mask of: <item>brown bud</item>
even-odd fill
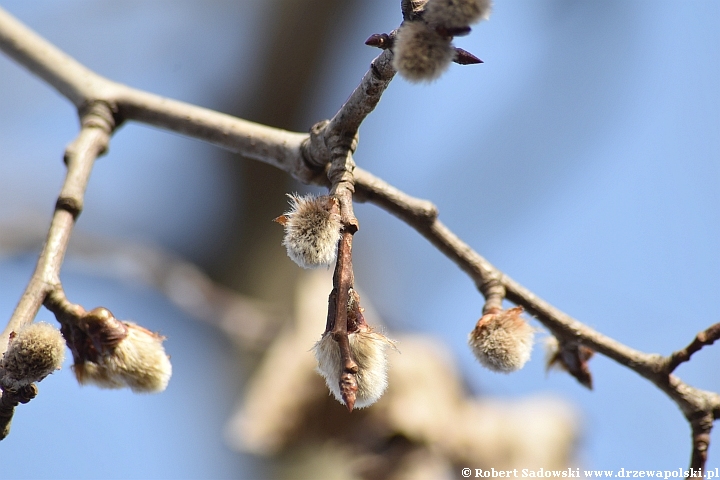
[[[471,53],[461,48],[455,47],[455,55],[452,62],[462,65],[466,65],[484,63],[482,60]]]
[[[595,352],[592,349],[586,346],[573,342],[559,342],[556,337],[552,336],[546,342],[547,359],[546,364],[546,369],[558,368],[569,373],[579,381],[585,387],[592,390],[592,376],[588,362]]]
[[[365,45],[366,45],[382,49],[392,48],[392,38],[387,34],[383,33],[381,34],[373,34],[365,41]]]
[[[98,352],[102,352],[119,344],[128,334],[128,328],[124,323],[116,319],[112,313],[107,309],[103,307],[98,307],[85,314],[81,320],[81,327],[90,338]]]

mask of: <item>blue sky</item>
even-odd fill
[[[497,1],[492,17],[456,43],[486,61],[479,66],[453,67],[439,81],[418,86],[396,78],[362,129],[356,163],[411,194],[435,201],[443,221],[491,262],[553,304],[596,329],[640,350],[665,354],[687,344],[698,331],[720,320],[714,304],[720,290],[720,4],[710,1],[583,1]],[[591,361],[596,390],[588,392],[563,373],[545,374],[540,347],[525,370],[504,377],[477,366],[464,342],[481,310],[482,300],[467,277],[405,225],[371,205],[356,208],[362,226],[355,243],[356,280],[394,329],[430,332],[452,347],[473,390],[505,398],[547,393],[571,400],[584,417],[583,463],[596,469],[685,467],[689,457],[689,431],[676,406],[644,379],[600,356]],[[167,394],[151,397],[77,388],[66,369],[40,384],[42,395],[20,411],[15,430],[0,450],[3,469],[16,467],[4,459],[27,455],[29,465],[8,474],[26,478],[76,477],[77,472],[102,472],[116,461],[99,448],[118,449],[129,463],[116,472],[117,478],[178,476],[195,479],[214,467],[222,478],[243,462],[221,446],[222,421],[232,406],[235,385],[219,386],[217,418],[193,426],[193,439],[187,438],[188,394],[202,366],[188,367],[198,355],[186,347],[200,337],[205,345],[224,345],[218,334],[185,318],[158,294],[110,279],[90,280],[70,264],[64,270],[65,289],[92,304],[116,304],[126,318],[149,318],[174,341],[175,375]],[[112,79],[159,94],[215,108],[215,91],[247,85],[261,59],[252,44],[266,15],[265,2],[120,2],[3,0],[0,5],[92,69]],[[227,226],[222,223],[236,193],[224,178],[220,166],[207,158],[213,147],[138,125],[126,125],[115,135],[108,155],[97,163],[79,227],[85,231],[158,244],[187,256],[212,245]],[[30,218],[48,219],[63,176],[62,151],[78,130],[72,105],[6,58],[0,56],[0,206],[1,222]],[[307,101],[307,125],[331,116],[353,89],[377,52],[362,44],[370,34],[394,29],[400,20],[397,2],[373,1],[337,27],[335,47],[323,66],[323,78]],[[31,258],[0,261],[0,311],[8,318],[32,269]],[[677,372],[694,386],[720,391],[718,346],[704,350]],[[36,462],[28,453],[41,442],[59,457]],[[201,355],[205,363],[232,369],[226,354]],[[138,436],[135,423],[159,422],[154,434]],[[719,466],[720,443],[714,435],[709,466]],[[209,454],[200,459],[188,456],[199,438]],[[68,462],[76,448],[87,449],[80,463]],[[243,73],[232,67],[240,60],[249,67]]]

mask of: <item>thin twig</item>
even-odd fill
[[[311,128],[310,137],[303,145],[304,154],[307,164],[321,171],[332,161],[333,154],[332,149],[336,146],[349,146],[350,141],[357,143],[357,134],[361,124],[377,105],[383,93],[393,78],[396,72],[392,65],[392,52],[386,49],[372,61],[370,68],[348,99],[336,113],[331,120],[320,122]]]
[[[501,272],[461,240],[436,218],[438,210],[428,201],[415,198],[403,193],[367,172],[356,167],[355,173],[356,189],[363,198],[384,208],[398,217],[414,228],[470,276],[482,293],[492,289],[497,282],[505,288],[508,300],[523,307],[558,338],[584,345],[635,371],[655,384],[675,401],[689,420],[699,414],[718,411],[720,407],[720,395],[691,387],[673,375],[669,375],[663,370],[664,360],[662,356],[637,351],[592,329],[559,310]]]
[[[36,316],[42,304],[53,291],[60,289],[60,271],[74,224],[83,209],[84,195],[95,159],[106,151],[110,136],[115,126],[112,113],[107,105],[100,101],[87,106],[81,114],[81,131],[74,141],[67,147],[64,159],[67,166],[67,174],[57,201],[47,239],[39,257],[35,270],[16,308],[0,338],[0,357],[6,351],[11,333],[32,322]],[[0,401],[3,405],[0,409],[0,441],[7,436],[17,403],[26,403],[36,395],[37,389],[31,391],[27,389],[19,393],[3,391]],[[29,391],[32,395],[26,395]]]
[[[95,159],[106,151],[111,133],[115,126],[112,113],[106,104],[99,102],[90,106],[82,116],[82,128],[75,140],[67,147],[65,157],[67,173],[62,189],[57,201],[55,210],[46,241],[39,257],[36,268],[27,287],[0,338],[0,355],[6,351],[10,333],[32,322],[49,292],[60,284],[59,274],[74,224],[83,207],[84,194]]]
[[[344,401],[349,411],[353,410],[356,397],[358,367],[350,351],[348,334],[352,333],[348,327],[348,306],[350,302],[350,291],[354,285],[354,277],[352,263],[352,243],[353,233],[345,227],[342,233],[338,248],[338,255],[333,280],[333,290],[329,304],[329,315],[328,326],[332,325],[331,332],[340,349],[341,362],[343,370],[340,380],[340,390]]]
[[[698,334],[689,345],[682,349],[672,353],[667,359],[665,370],[668,373],[672,373],[681,363],[689,361],[692,355],[703,348],[703,347],[711,345],[720,338],[720,323],[716,323]]]

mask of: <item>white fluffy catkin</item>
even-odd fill
[[[403,22],[398,31],[394,42],[393,53],[393,66],[403,77],[412,82],[432,81],[438,78],[448,68],[454,57],[455,51],[450,38],[442,35],[422,21]]]
[[[374,331],[367,326],[359,331],[348,335],[351,354],[358,367],[356,376],[358,388],[354,408],[362,408],[372,405],[381,397],[387,387],[387,373],[388,363],[386,353],[387,347],[394,347],[394,342],[378,332]],[[334,396],[341,404],[345,405],[339,384],[343,369],[341,360],[339,344],[333,339],[331,332],[326,332],[313,348],[318,363],[317,371],[325,379],[327,386]]]
[[[466,27],[481,20],[489,17],[491,6],[491,0],[429,0],[425,6],[425,11],[424,18],[430,25],[448,28],[461,28]]]
[[[40,322],[27,325],[18,330],[10,342],[0,364],[0,382],[3,387],[15,390],[41,380],[54,371],[60,369],[65,353],[65,342],[59,330],[47,323]]]
[[[469,336],[469,344],[475,356],[482,365],[491,370],[503,373],[508,373],[521,369],[530,358],[533,345],[534,330],[520,315],[523,310],[520,306],[497,313],[486,314],[478,321],[476,326]]]
[[[292,210],[284,214],[283,222],[285,230],[283,244],[286,248],[288,256],[297,264],[304,268],[313,268],[330,265],[335,261],[342,225],[341,218],[333,199],[328,196],[322,196],[316,197],[312,195],[303,196],[295,195],[289,195]]]
[[[162,345],[163,337],[131,322],[123,322],[128,328],[128,335],[115,346],[100,354],[95,362],[88,361],[77,363],[72,367],[80,384],[94,384],[103,388],[119,388],[128,387],[137,393],[150,393],[161,392],[166,388],[172,373],[172,368],[169,358],[166,354]]]

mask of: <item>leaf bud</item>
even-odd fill
[[[19,329],[11,338],[7,349],[0,363],[0,386],[15,391],[41,380],[54,371],[60,369],[65,356],[65,342],[59,330],[44,321],[27,325]]]
[[[275,220],[284,225],[285,232],[283,243],[287,250],[287,254],[295,263],[304,268],[313,268],[330,265],[335,261],[342,224],[338,206],[335,200],[329,196],[322,196],[316,197],[312,195],[302,196],[289,194],[291,210]]]
[[[518,370],[530,359],[533,344],[534,330],[520,315],[523,311],[522,307],[516,307],[503,311],[487,313],[477,322],[476,326],[469,336],[469,344],[475,356],[482,365],[495,372],[508,373]]]
[[[387,388],[387,374],[388,364],[386,352],[387,347],[394,347],[394,341],[362,324],[359,331],[348,334],[351,355],[358,368],[356,375],[356,387],[354,408],[363,408],[371,405],[379,399]],[[313,348],[317,362],[317,372],[324,378],[329,389],[333,395],[341,404],[345,405],[342,395],[341,384],[343,373],[343,365],[341,359],[340,347],[333,337],[332,332],[326,332]]]
[[[399,28],[396,35],[393,48],[393,66],[403,77],[412,82],[432,81],[438,78],[449,66],[455,55],[455,50],[451,42],[451,38],[442,35],[422,21],[404,22]]]

